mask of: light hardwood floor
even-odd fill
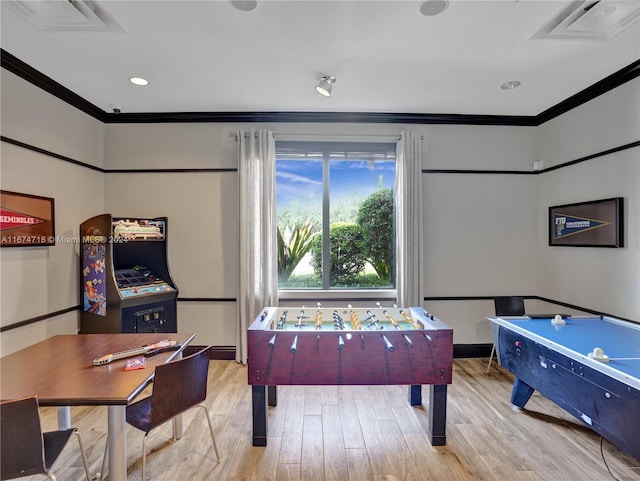
[[[425,386],[422,407],[409,407],[406,386],[280,386],[278,407],[269,408],[268,447],[251,446],[251,392],[247,382],[247,368],[231,361],[212,361],[207,404],[211,413],[222,460],[216,464],[206,423],[200,410],[193,410],[184,415],[184,437],[178,442],[170,442],[171,423],[152,432],[146,446],[153,452],[147,457],[147,479],[159,481],[203,480],[220,481],[462,481],[472,480],[573,481],[640,480],[640,460],[624,454],[604,440],[604,458],[614,476],[608,472],[600,452],[601,438],[547,399],[535,393],[524,412],[513,412],[509,401],[512,377],[499,367],[486,374],[487,359],[460,359],[454,361],[453,383],[448,390],[447,446],[431,447],[425,432],[428,416],[428,394]],[[106,434],[106,408],[72,408],[72,423],[81,430],[92,474],[99,473]],[[76,442],[72,440],[53,469],[59,481],[81,481],[84,477]],[[129,480],[140,480],[142,433],[128,426],[127,433]],[[55,408],[41,408],[44,430],[56,429],[57,413]]]

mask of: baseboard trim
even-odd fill
[[[210,352],[210,360],[235,360],[235,346],[213,346]],[[202,345],[190,345],[185,348],[184,353],[185,356],[193,354],[208,346]]]
[[[492,343],[478,343],[476,344],[454,344],[453,349],[453,355],[454,359],[459,358],[469,358],[488,357],[490,356],[493,345]]]

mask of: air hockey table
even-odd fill
[[[523,408],[535,390],[561,407],[608,440],[620,449],[640,459],[640,324],[607,317],[537,317],[488,317],[491,323],[500,365],[515,375],[511,398],[512,405]]]
[[[253,426],[253,446],[267,446],[267,406],[277,406],[277,385],[408,385],[409,405],[418,406],[422,403],[421,385],[429,385],[429,415],[427,431],[432,445],[446,445],[446,419],[447,385],[452,383],[453,330],[424,308],[412,307],[403,309],[378,306],[369,308],[336,307],[330,308],[287,308],[265,307],[248,329],[248,381],[252,388]]]

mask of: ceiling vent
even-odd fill
[[[125,31],[124,27],[108,11],[100,1],[92,0],[11,0],[5,3],[24,20],[39,30],[46,31]]]
[[[534,33],[531,38],[562,39],[609,40],[640,20],[640,3],[636,0],[603,0],[597,1],[591,0],[589,1],[572,1],[546,24]]]

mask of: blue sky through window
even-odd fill
[[[356,161],[332,160],[330,170],[330,199],[335,202],[360,202],[372,193],[382,188],[393,188],[395,180],[395,161],[378,161],[371,164],[366,161]],[[320,208],[322,200],[322,160],[278,160],[276,172],[278,212],[289,208],[315,205]]]

